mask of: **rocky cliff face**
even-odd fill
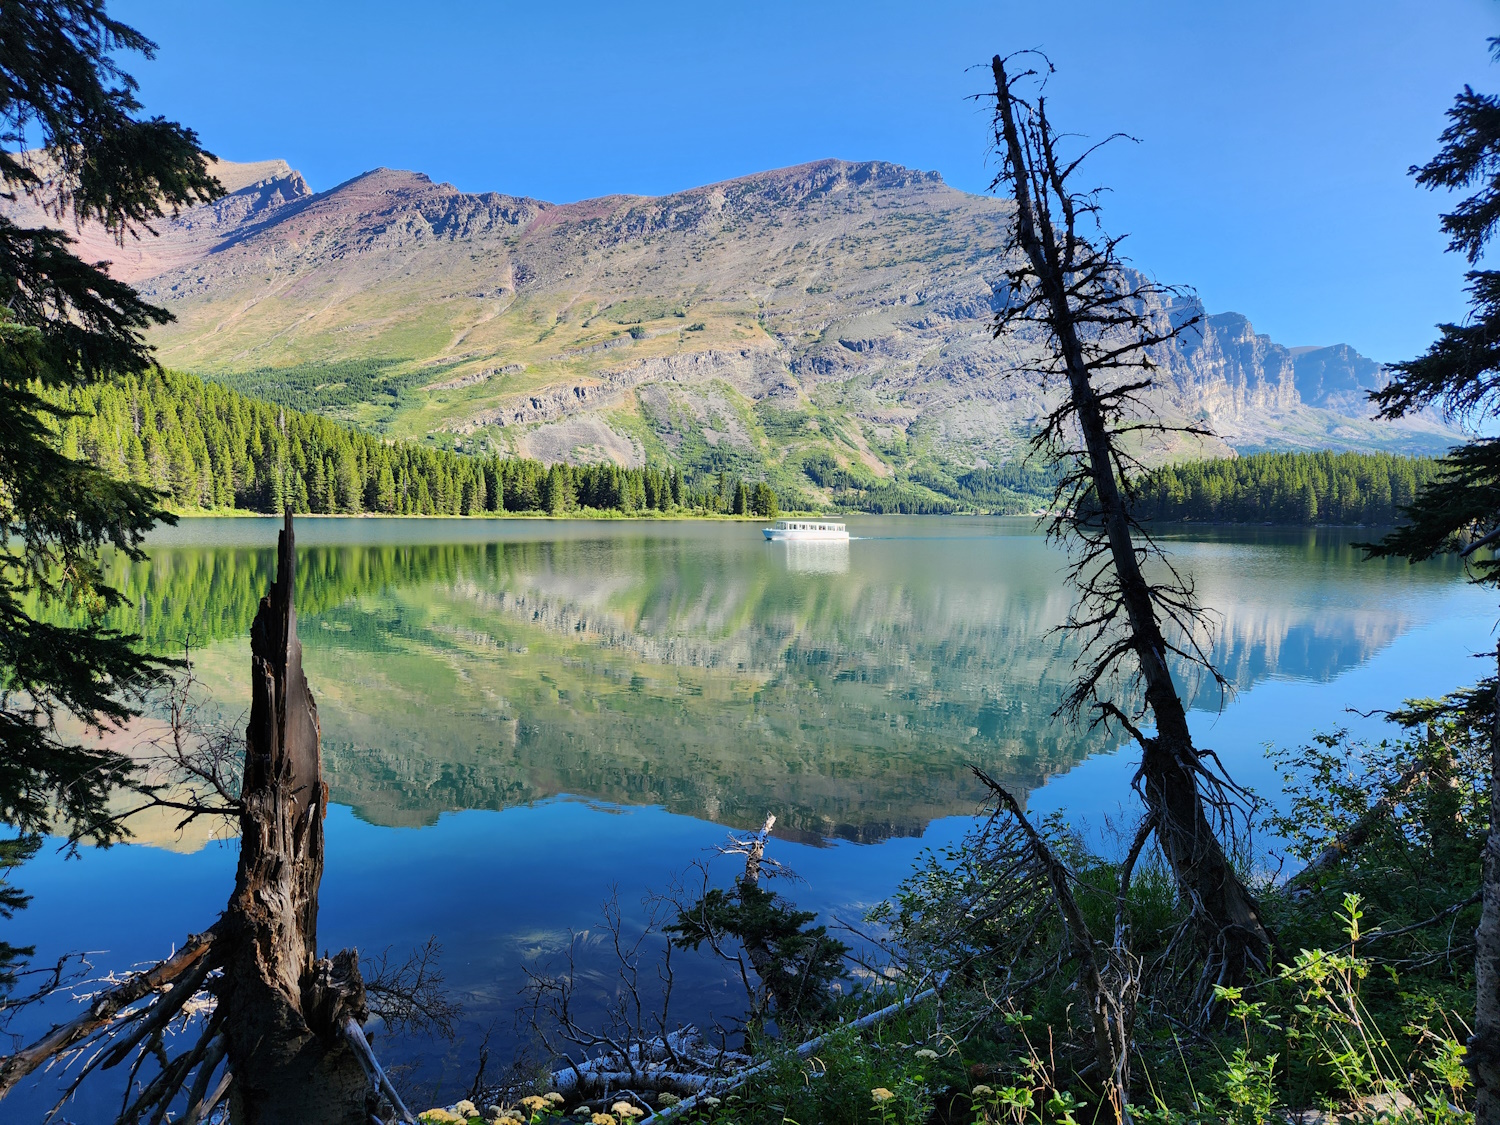
[[[379,169],[317,194],[283,162],[220,166],[230,196],[167,223],[160,237],[113,248],[85,230],[84,245],[177,315],[155,338],[165,362],[265,392],[309,365],[367,363],[385,380],[369,404],[338,402],[337,411],[395,435],[573,459],[676,459],[690,466],[744,468],[786,478],[813,451],[879,479],[926,462],[968,466],[1002,463],[1018,451],[1046,400],[1032,379],[1009,375],[1034,352],[1031,340],[991,336],[998,258],[1012,210],[1006,201],[954,191],[939,176],[878,162],[821,161],[657,198],[617,196],[563,205],[494,193],[468,194],[419,174]],[[1456,437],[1432,418],[1395,425],[1370,422],[1364,394],[1384,379],[1383,369],[1346,346],[1293,350],[1256,333],[1246,317],[1182,305],[1161,314],[1202,319],[1161,355],[1163,411],[1209,424],[1219,437],[1206,450],[1319,447],[1442,450]]]

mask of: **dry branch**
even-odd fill
[[[191,937],[177,953],[147,970],[134,974],[123,983],[96,998],[85,1013],[68,1022],[55,1027],[38,1041],[0,1060],[0,1097],[4,1096],[23,1078],[48,1061],[114,1022],[129,1007],[150,994],[159,992],[203,963],[213,950],[217,935],[215,928]],[[185,1003],[190,997],[184,993],[181,1002]]]
[[[977,766],[971,767],[975,775],[989,788],[1021,828],[1050,885],[1067,934],[1069,945],[1079,966],[1079,981],[1088,1004],[1094,1035],[1097,1062],[1108,1084],[1107,1097],[1118,1122],[1129,1121],[1130,1041],[1135,1002],[1140,983],[1135,959],[1120,944],[1124,938],[1123,926],[1116,926],[1116,947],[1103,955],[1104,965],[1100,964],[1100,949],[1091,934],[1070,885],[1072,877],[1028,819],[1012,794]]]
[[[769,1060],[713,1081],[710,1085],[674,1106],[662,1109],[654,1115],[653,1120],[665,1120],[689,1114],[696,1110],[702,1098],[727,1093],[774,1066],[776,1060]],[[839,1030],[859,1030],[873,1025],[935,997],[939,994],[943,981],[936,985],[853,1021]],[[830,1032],[816,1037],[798,1046],[793,1053],[795,1057],[806,1058],[824,1047],[836,1032]]]

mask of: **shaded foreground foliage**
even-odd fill
[[[1273,971],[1219,992],[1222,1015],[1197,1026],[1190,1019],[1194,986],[1182,937],[1188,920],[1159,856],[1147,855],[1122,891],[1122,859],[1101,857],[1056,819],[1042,828],[1054,851],[1068,863],[1086,928],[1097,934],[1128,927],[1143,978],[1134,1031],[1133,1117],[1160,1122],[1270,1122],[1300,1111],[1344,1108],[1374,1099],[1402,1120],[1442,1122],[1470,1120],[1462,1046],[1471,1005],[1474,898],[1486,811],[1487,732],[1446,724],[1370,745],[1335,732],[1280,758],[1294,772],[1290,811],[1267,822],[1289,860],[1315,857],[1387,795],[1401,794],[1360,847],[1316,882],[1260,880],[1261,900],[1283,943]],[[844,1034],[814,1062],[779,1054],[770,1074],[714,1108],[703,1119],[740,1122],[1091,1121],[1108,1115],[1066,922],[1034,874],[1019,864],[1015,821],[1001,814],[959,846],[926,856],[895,898],[871,914],[909,984],[947,972],[941,1007],[930,1006],[860,1035]]]
[[[1282,944],[1270,969],[1237,986],[1219,986],[1211,1019],[1198,1018],[1192,919],[1159,852],[1138,853],[1119,839],[1100,852],[1056,816],[1036,829],[1069,880],[1074,909],[1064,911],[1028,840],[1030,828],[1001,802],[990,819],[955,846],[924,854],[894,897],[868,914],[857,974],[806,968],[807,944],[827,941],[826,931],[782,896],[763,895],[740,916],[747,883],[680,904],[673,947],[714,946],[706,955],[730,956],[776,933],[746,980],[751,1000],[736,1066],[759,1065],[749,1081],[706,1086],[686,1104],[646,1072],[584,1099],[576,1088],[547,1100],[550,1079],[525,1079],[489,1093],[499,1111],[464,1104],[423,1115],[429,1122],[500,1118],[537,1123],[567,1116],[622,1125],[650,1109],[667,1119],[747,1125],[963,1122],[967,1125],[1077,1124],[1114,1119],[1081,983],[1087,960],[1124,935],[1140,988],[1131,1023],[1130,1117],[1144,1122],[1267,1125],[1311,1113],[1363,1111],[1366,1119],[1460,1125],[1473,1119],[1463,1046],[1471,1004],[1475,885],[1484,837],[1488,732],[1452,723],[1408,728],[1379,743],[1355,742],[1340,730],[1275,755],[1288,772],[1289,806],[1255,826],[1263,847],[1236,851]],[[858,1029],[854,1018],[936,982],[939,996]],[[672,976],[641,964],[632,950],[632,980]],[[1332,864],[1317,862],[1333,842],[1356,839]],[[1303,864],[1289,879],[1268,872]],[[755,995],[771,1000],[757,1019]]]

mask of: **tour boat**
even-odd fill
[[[773,541],[791,541],[798,542],[813,541],[846,542],[850,539],[844,523],[822,519],[777,520],[773,527],[762,529],[766,538]]]

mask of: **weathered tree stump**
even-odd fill
[[[320,770],[320,730],[316,706],[303,674],[294,605],[295,553],[291,512],[279,537],[277,579],[260,606],[252,628],[252,699],[242,791],[241,846],[235,887],[220,929],[225,969],[215,986],[221,1008],[231,1084],[231,1120],[241,1125],[318,1121],[319,1125],[368,1125],[374,1104],[370,1083],[343,1030],[347,1018],[362,1023],[369,1015],[356,953],[347,950],[330,959],[317,958],[318,893],[323,869],[327,789]]]

